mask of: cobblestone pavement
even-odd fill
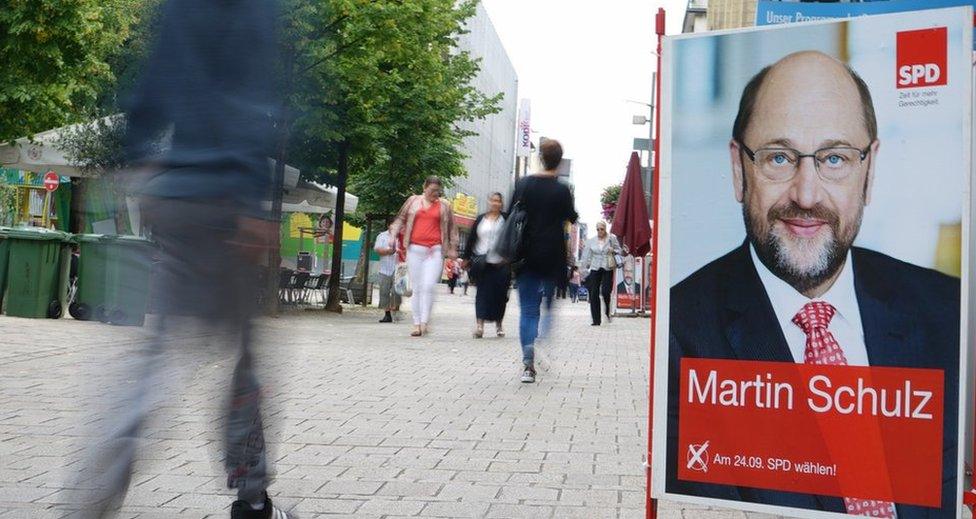
[[[540,373],[538,384],[520,384],[516,300],[510,302],[509,338],[472,339],[473,292],[468,297],[440,295],[430,337],[409,339],[409,323],[378,324],[379,311],[348,307],[343,316],[316,311],[296,311],[259,322],[267,399],[273,403],[267,413],[277,477],[270,490],[277,503],[308,517],[396,518],[419,517],[644,518],[644,484],[642,458],[645,448],[648,320],[617,318],[610,326],[590,327],[585,303],[562,305],[558,311],[552,371]],[[132,375],[113,378],[111,366],[124,371],[148,337],[144,329],[114,327],[87,322],[0,318],[0,518],[54,518],[68,515],[78,491],[64,486],[75,479],[80,457],[99,393],[110,384],[133,384]],[[221,403],[230,374],[229,360],[213,353],[216,339],[188,326],[172,346],[173,376],[149,426],[122,518],[227,517],[233,494],[224,488],[219,464]],[[663,505],[660,518],[760,518],[754,514]]]

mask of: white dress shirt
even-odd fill
[[[396,268],[397,260],[396,251],[393,254],[380,256],[379,265],[379,273],[388,276],[393,276]],[[388,231],[384,231],[376,237],[374,249],[385,249],[392,248],[396,249],[396,242],[392,237]]]
[[[847,360],[848,365],[857,366],[865,366],[869,365],[859,307],[854,286],[854,277],[851,257],[849,252],[840,274],[828,291],[820,297],[811,299],[795,290],[792,286],[776,276],[760,261],[751,245],[750,250],[752,260],[771,303],[795,363],[804,363],[807,336],[800,327],[791,321],[805,304],[812,301],[824,301],[835,307],[836,312],[827,329],[837,340]]]
[[[492,221],[486,216],[482,218],[477,228],[473,231],[477,233],[477,238],[473,253],[476,255],[486,255],[486,262],[490,264],[501,264],[504,260],[495,251],[495,245],[505,220],[503,216],[500,215]]]

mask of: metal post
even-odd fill
[[[649,359],[649,405],[647,434],[648,438],[648,447],[646,457],[647,476],[646,491],[647,506],[646,511],[646,519],[657,519],[657,500],[652,497],[652,454],[654,391],[654,382],[655,338],[657,321],[656,302],[656,296],[650,307],[651,311]],[[666,17],[664,8],[659,8],[655,18],[655,28],[658,39],[657,48],[657,74],[655,78],[655,102],[656,110],[660,109],[661,56],[663,38],[665,34],[665,25]],[[654,168],[652,174],[655,180],[652,192],[653,222],[659,222],[659,205],[657,200],[659,176],[659,142],[655,142],[653,148]],[[658,242],[659,231],[656,225],[653,235],[652,254],[653,260],[657,262],[658,254]],[[657,282],[657,268],[651,271],[651,281],[656,293],[659,288]],[[660,116],[654,118],[653,123],[656,135],[660,135]]]
[[[368,286],[371,244],[372,220],[367,215],[364,242],[364,268],[363,287],[362,306],[366,308],[369,294],[367,294]]]

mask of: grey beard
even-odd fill
[[[764,238],[757,236],[754,231],[754,226],[745,203],[743,206],[743,214],[746,226],[747,237],[754,248],[757,256],[767,269],[801,293],[805,293],[821,285],[835,275],[842,266],[850,246],[839,243],[835,235],[829,242],[827,247],[818,259],[817,264],[813,269],[800,270],[790,263],[790,259],[780,239],[775,236],[771,229],[766,234]]]

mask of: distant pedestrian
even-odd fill
[[[589,239],[585,245],[581,262],[581,268],[586,274],[586,285],[591,312],[592,326],[601,326],[600,297],[602,296],[604,303],[604,313],[608,323],[612,322],[611,311],[611,297],[614,273],[618,266],[621,248],[616,237],[607,232],[607,224],[601,221],[596,224],[597,236]]]
[[[374,249],[380,256],[378,277],[379,285],[379,307],[385,310],[384,317],[378,322],[383,323],[394,322],[394,314],[399,312],[402,297],[394,291],[394,274],[396,269],[398,241],[393,233],[393,223],[392,218],[388,223],[387,229],[377,236]]]
[[[558,169],[562,160],[563,150],[561,144],[552,138],[541,143],[540,154],[544,171],[524,177],[516,184],[512,204],[520,203],[527,217],[523,233],[523,242],[526,246],[517,260],[517,276],[520,305],[520,339],[523,357],[523,370],[521,381],[525,383],[535,382],[535,343],[540,334],[540,323],[544,337],[549,331],[549,320],[557,283],[566,278],[567,266],[571,261],[565,237],[564,226],[567,221],[575,223],[578,217],[574,204],[573,196],[569,188],[558,180]],[[542,315],[541,308],[545,301],[546,315]]]
[[[469,273],[462,268],[459,272],[458,277],[458,282],[460,286],[463,290],[462,295],[466,297],[469,288],[470,280]]]
[[[444,272],[443,276],[446,280],[449,289],[449,293],[453,295],[458,282],[458,275],[459,269],[455,260],[449,258],[445,261],[444,268]]]
[[[569,289],[571,300],[574,303],[578,302],[579,298],[579,292],[581,281],[581,277],[580,272],[578,266],[572,266],[571,271],[569,285]]]
[[[402,207],[393,225],[391,232],[394,236],[401,236],[401,248],[406,250],[406,257],[412,290],[411,306],[413,314],[414,326],[411,336],[418,337],[426,333],[433,305],[434,289],[441,278],[444,258],[455,259],[457,255],[458,232],[455,226],[450,202],[440,197],[443,189],[441,180],[434,175],[425,180],[423,194],[410,196]]]
[[[464,267],[477,286],[475,305],[476,323],[475,338],[483,338],[485,322],[494,322],[496,326],[496,336],[505,337],[503,322],[508,300],[509,287],[511,283],[511,270],[501,257],[493,250],[505,220],[502,210],[504,204],[502,194],[496,192],[489,196],[489,208],[487,212],[478,216],[469,235],[464,252]]]

